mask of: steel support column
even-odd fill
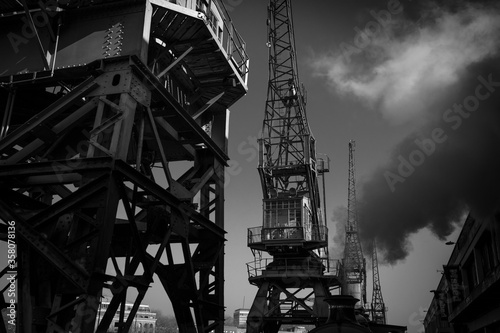
[[[2,2],[0,13],[2,61],[0,65],[0,109],[5,110],[0,131],[0,245],[7,246],[10,224],[16,224],[17,255],[12,266],[1,271],[0,278],[13,269],[17,270],[17,297],[7,300],[4,287],[3,309],[12,301],[17,307],[17,332],[105,332],[116,326],[119,332],[129,331],[139,308],[152,286],[154,275],[161,282],[166,302],[170,297],[181,333],[222,332],[224,319],[224,168],[227,163],[227,109],[247,92],[248,59],[244,42],[236,31],[222,2],[215,0],[209,11],[219,11],[222,30],[207,23],[197,8],[152,0],[110,1],[55,1],[45,4],[41,2],[8,0]],[[171,168],[176,161],[186,165],[181,177],[174,177]],[[109,306],[97,315],[104,296],[109,298]],[[26,36],[26,29],[34,28],[36,24],[33,38]],[[125,315],[126,301],[134,304]]]

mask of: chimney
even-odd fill
[[[329,313],[328,318],[326,324],[345,322],[350,322],[354,324],[358,324],[358,323],[355,317],[355,305],[359,300],[350,295],[335,295],[324,299],[324,301],[328,303],[329,307]]]

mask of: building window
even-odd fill
[[[218,20],[218,19],[215,14],[214,11],[211,10],[210,13],[210,24],[212,28],[212,31],[217,34]]]
[[[470,258],[467,260],[464,266],[465,273],[466,279],[466,293],[468,296],[478,283],[478,277],[476,269],[476,263],[474,258],[474,254],[471,254]]]
[[[204,3],[203,5],[202,0],[197,0],[196,3],[196,7],[198,11],[203,11],[204,9]]]
[[[484,277],[488,275],[492,270],[495,266],[494,254],[492,240],[490,232],[485,232],[481,238],[479,242],[479,252],[481,259],[481,265],[483,272]]]

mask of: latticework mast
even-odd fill
[[[263,192],[263,226],[248,229],[248,245],[255,254],[255,261],[248,264],[249,281],[259,288],[249,313],[247,324],[247,333],[269,332],[276,333],[282,324],[317,324],[326,320],[328,313],[327,305],[323,300],[330,295],[330,287],[339,285],[338,277],[333,274],[327,275],[329,264],[327,256],[327,230],[322,219],[317,177],[328,170],[323,163],[316,164],[315,142],[308,125],[306,117],[304,91],[300,85],[297,68],[291,6],[291,0],[270,0],[268,11],[269,83],[262,134],[260,141],[259,170]],[[267,252],[272,258],[261,258],[262,251]]]
[[[372,301],[371,305],[372,321],[381,324],[386,324],[386,313],[385,304],[383,300],[381,289],[378,265],[377,253],[376,244],[375,240],[373,241],[372,258],[373,286]]]
[[[344,254],[343,264],[344,272],[342,293],[354,296],[360,300],[361,305],[366,304],[366,264],[359,239],[357,217],[355,182],[355,164],[354,159],[355,141],[351,140],[349,143],[349,164],[348,187],[348,214],[346,228],[346,234]]]
[[[269,8],[268,30],[269,62],[269,80],[262,139],[261,141],[263,154],[259,169],[265,199],[287,194],[292,192],[300,196],[308,195],[311,200],[312,223],[319,223],[319,217],[318,212],[320,204],[316,171],[315,141],[310,131],[306,116],[304,92],[299,83],[295,49],[295,44],[290,0],[271,1]]]

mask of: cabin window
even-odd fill
[[[267,228],[294,227],[302,225],[301,208],[301,199],[295,199],[291,200],[287,199],[285,200],[274,200],[264,201],[264,227]]]

